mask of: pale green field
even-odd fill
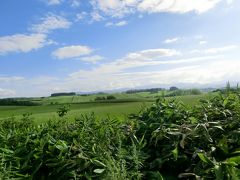
[[[154,103],[156,94],[144,93],[139,93],[135,94],[122,94],[114,94],[119,100],[112,101],[106,102],[90,102],[100,95],[82,96],[74,96],[52,97],[40,99],[41,98],[34,98],[34,100],[41,101],[44,103],[40,106],[0,106],[0,119],[11,117],[21,118],[24,113],[30,113],[32,118],[37,122],[41,122],[46,121],[52,119],[58,118],[57,109],[63,105],[60,104],[69,103],[70,105],[70,110],[65,118],[72,120],[83,115],[93,113],[99,118],[103,118],[110,117],[122,119],[126,118],[129,114],[138,112]],[[191,106],[196,105],[199,99],[206,99],[212,95],[206,94],[201,95],[194,95],[174,97],[178,100],[183,102],[187,105]],[[59,103],[50,105],[50,102]]]
[[[122,118],[126,116],[130,113],[136,113],[142,109],[142,108],[147,106],[151,104],[150,102],[145,103],[143,102],[130,102],[128,103],[97,103],[75,104],[71,104],[70,106],[70,110],[66,117],[66,118],[73,119],[76,117],[80,116],[83,114],[89,114],[93,112],[95,113],[97,117],[105,117],[109,116],[114,117],[120,117]],[[13,116],[20,117],[25,113],[32,113],[31,117],[32,117],[37,121],[42,121],[58,117],[57,112],[58,108],[62,105],[45,105],[41,106],[20,107],[22,106],[14,107],[7,106],[1,107],[0,108],[0,118],[12,117]]]

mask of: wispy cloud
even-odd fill
[[[62,0],[45,0],[45,2],[49,5],[58,5],[62,3],[64,1]]]
[[[193,53],[198,53],[211,54],[215,54],[222,53],[234,50],[240,47],[236,45],[230,45],[226,46],[213,48],[203,49],[195,49],[190,52]]]
[[[24,80],[24,78],[19,76],[0,76],[0,83],[12,83],[15,82],[13,83],[19,82]]]
[[[179,85],[184,84],[184,87],[188,86],[191,87],[195,86],[204,87],[215,84],[223,84],[228,80],[233,81],[240,76],[240,63],[238,59],[232,59],[222,55],[200,56],[188,57],[190,54],[183,54],[176,50],[172,49],[147,49],[141,51],[131,52],[120,58],[107,63],[99,63],[87,70],[82,69],[71,73],[64,78],[44,77],[37,77],[21,80],[21,77],[15,77],[11,79],[7,77],[0,78],[0,82],[4,89],[18,89],[17,95],[26,94],[26,89],[29,90],[28,96],[37,95],[42,96],[53,92],[66,91],[97,91],[112,90],[122,88],[135,88],[141,86],[147,86],[164,87],[174,85]],[[101,59],[101,57],[95,56],[83,57],[87,60]],[[16,79],[13,87],[4,86],[4,84],[13,84],[11,80]]]
[[[115,23],[111,22],[108,22],[104,25],[108,27],[111,26],[118,26],[118,27],[127,25],[128,23],[128,22],[124,20],[125,21],[120,21]]]
[[[50,14],[45,17],[41,18],[41,23],[32,25],[30,29],[32,31],[38,33],[48,33],[54,30],[59,29],[66,29],[68,28],[73,24],[65,18],[64,17],[52,14]]]
[[[154,1],[144,0],[138,4],[138,10],[150,13],[164,12],[177,13],[185,13],[193,11],[197,13],[203,13],[215,7],[221,0],[204,0],[200,1],[196,0],[176,0],[172,1],[166,0],[158,0]]]
[[[51,42],[47,40],[47,36],[43,34],[28,34],[30,35],[22,34],[14,34],[16,35],[6,36],[0,37],[0,55],[2,55],[13,52],[25,52],[23,53],[29,52],[33,50],[36,50],[50,43]]]
[[[90,14],[91,16],[91,20],[94,21],[99,21],[104,20],[104,17],[101,15],[100,14],[98,11],[94,11]]]
[[[172,38],[164,40],[164,43],[168,44],[173,43],[175,43],[179,41],[181,39],[178,37],[174,37],[176,38]]]
[[[41,19],[41,23],[37,24],[33,24],[29,29],[32,33],[21,34],[17,34],[5,36],[0,37],[0,55],[9,54],[7,53],[16,52],[21,52],[25,53],[30,52],[30,51],[39,49],[47,45],[56,43],[49,39],[48,38],[48,33],[49,33],[54,30],[59,29],[65,29],[70,27],[71,26],[71,22],[64,18],[53,14],[50,14],[45,17]]]
[[[205,53],[214,53],[212,54],[216,53],[215,54],[217,53],[224,52],[236,49],[237,48],[239,47],[235,45],[230,45],[228,46],[221,47],[215,48],[210,48],[205,50]]]
[[[79,7],[81,3],[80,4],[80,0],[72,0],[71,2],[71,6],[74,7]]]
[[[0,98],[11,97],[15,95],[17,93],[13,90],[9,89],[4,89],[0,88]]]
[[[83,20],[88,14],[88,13],[84,11],[76,14],[77,21]]]
[[[202,45],[207,44],[207,41],[201,40],[203,41],[199,41],[199,44]]]
[[[80,70],[79,72],[72,73],[71,76],[74,77],[80,77],[87,76],[90,72],[93,76],[99,73],[105,74],[112,75],[112,73],[118,73],[130,68],[153,66],[159,64],[163,64],[165,60],[159,61],[163,58],[170,57],[178,56],[181,53],[177,51],[172,49],[148,49],[146,50],[145,50],[134,52],[128,54],[122,58],[112,61],[111,63],[103,64],[99,67],[95,69],[94,69],[88,73],[84,70]]]
[[[94,56],[89,56],[81,58],[81,60],[87,62],[91,63],[95,63],[104,59],[104,57],[97,55],[92,55]]]
[[[91,54],[93,51],[90,47],[86,46],[78,45],[75,45],[71,46],[66,46],[58,49],[53,52],[52,51],[52,56],[56,57],[58,59],[65,59],[81,57],[82,56]]]
[[[226,3],[230,5],[233,4],[235,0],[225,0],[228,2]]]
[[[195,12],[199,14],[208,11],[216,6],[219,2],[224,1],[222,0],[201,0],[203,1],[195,0],[123,0],[125,1],[119,0],[92,0],[91,3],[94,9],[103,12],[105,15],[115,17],[122,17],[127,14],[131,14],[137,12],[144,13],[160,13],[164,12],[173,13],[177,13],[181,14],[191,12]]]

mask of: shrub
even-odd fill
[[[57,112],[59,117],[62,117],[66,115],[70,109],[69,106],[64,105],[60,107],[59,107]]]
[[[104,97],[96,97],[95,100],[96,101],[106,100],[106,98]]]
[[[116,97],[112,95],[109,95],[105,98],[108,100],[112,100],[116,99]]]
[[[201,105],[191,108],[187,108],[181,103],[173,100],[169,101],[165,99],[159,99],[155,104],[138,115],[131,117],[135,121],[138,127],[136,129],[136,136],[139,138],[143,137],[146,144],[142,151],[146,159],[143,163],[144,167],[140,170],[144,172],[145,177],[161,175],[163,177],[170,178],[219,179],[240,179],[240,155],[239,151],[240,143],[240,125],[239,121],[240,113],[240,96],[237,94],[229,94],[225,96],[220,95],[208,100],[201,101]]]
[[[56,121],[50,121],[37,126],[32,123],[26,124],[25,121],[19,121],[12,119],[7,122],[4,120],[0,122],[0,179],[114,179],[118,180],[133,179],[140,177],[139,168],[138,151],[135,145],[131,141],[125,130],[123,125],[118,121],[113,119],[107,119],[97,120],[93,114],[88,116],[77,118],[74,122]]]
[[[199,90],[197,89],[189,89],[183,90],[179,89],[177,90],[171,91],[170,93],[165,96],[168,97],[179,96],[192,95],[199,95],[203,93]]]

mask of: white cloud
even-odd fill
[[[174,43],[180,40],[181,39],[177,37],[175,38],[167,39],[163,42],[167,44]]]
[[[63,78],[45,77],[34,77],[30,79],[21,80],[21,78],[14,77],[16,80],[13,84],[10,77],[0,78],[1,83],[5,89],[17,89],[17,96],[40,96],[49,94],[56,91],[97,91],[112,90],[122,88],[134,88],[142,86],[163,87],[174,85],[182,85],[185,87],[203,87],[219,85],[224,85],[226,81],[237,81],[240,76],[240,63],[239,59],[232,59],[222,55],[201,56],[187,57],[190,55],[185,56],[176,50],[172,49],[148,49],[139,51],[126,54],[125,56],[107,63],[96,64],[92,69],[76,71]],[[91,56],[90,57],[84,60],[89,60]]]
[[[197,13],[203,13],[215,7],[217,3],[218,3],[222,0],[200,0],[202,1],[196,0],[142,0],[138,6],[139,11],[141,11],[151,13],[165,12],[176,13],[185,13],[193,11]]]
[[[108,15],[113,16],[123,16],[124,14],[128,14],[130,10],[128,6],[134,4],[136,0],[133,0],[133,2],[128,1],[130,2],[123,0],[125,1],[117,0],[92,0],[91,2],[95,10],[97,9],[98,10]]]
[[[155,65],[164,64],[165,62],[166,61],[162,60],[163,58],[176,56],[180,55],[180,52],[170,49],[146,49],[148,50],[144,50],[131,53],[128,54],[124,57],[116,60],[110,63],[101,65],[101,66],[89,72],[87,71],[81,70],[77,72],[71,74],[71,77],[85,77],[86,79],[85,75],[87,76],[91,74],[91,76],[100,76],[100,74],[110,75],[111,77],[112,73],[118,73],[123,71],[127,69],[139,67],[153,66]]]
[[[81,12],[77,14],[76,13],[77,21],[79,21],[83,19],[87,16],[87,12],[83,11],[84,12]]]
[[[139,52],[130,53],[126,56],[131,59],[132,58],[136,58],[140,60],[143,59],[145,60],[146,59],[152,60],[157,59],[163,57],[169,56],[173,56],[180,55],[180,52],[177,51],[173,49],[146,49],[148,50],[137,51]]]
[[[91,17],[92,21],[99,21],[104,20],[104,17],[99,14],[99,12],[95,11],[94,10],[91,14]]]
[[[41,21],[43,21],[39,24],[34,24],[30,29],[31,31],[39,33],[48,33],[52,31],[52,30],[61,29],[66,29],[70,27],[72,23],[63,17],[57,15],[51,14],[43,18],[41,18]]]
[[[0,88],[0,98],[12,97],[13,96],[16,94],[14,90],[8,89],[4,89]]]
[[[64,1],[62,0],[48,0],[46,1],[48,5],[58,5],[62,3]]]
[[[87,62],[91,63],[95,63],[99,61],[104,59],[104,57],[97,55],[92,55],[94,56],[89,56],[81,58],[81,60]]]
[[[80,5],[80,1],[78,0],[72,0],[71,5],[73,7],[79,7]]]
[[[201,40],[205,37],[202,35],[196,35],[194,38],[198,40]]]
[[[127,25],[127,21],[121,21],[115,24],[117,26],[123,26]]]
[[[108,22],[104,25],[107,27],[113,26],[116,25],[112,22]]]
[[[2,55],[13,52],[25,52],[23,53],[29,52],[33,50],[36,50],[50,44],[55,44],[57,43],[53,41],[49,39],[48,40],[47,33],[48,33],[53,30],[57,29],[68,28],[71,26],[71,22],[60,16],[56,16],[56,15],[51,14],[41,19],[43,21],[39,24],[35,24],[30,27],[29,30],[33,32],[32,34],[17,34],[6,36],[4,36],[0,37],[0,55]]]
[[[195,49],[191,51],[192,54],[197,53],[211,54],[215,54],[222,53],[234,50],[240,47],[236,45],[230,45],[226,46],[213,48],[203,49]]]
[[[74,58],[80,57],[82,56],[91,54],[92,51],[94,51],[90,48],[86,46],[78,45],[74,45],[76,46],[66,46],[58,49],[53,52],[52,53],[53,56],[59,59],[63,59]]]
[[[121,17],[127,14],[136,13],[134,12],[156,13],[160,13],[164,12],[171,13],[177,13],[181,14],[190,12],[203,13],[215,7],[219,2],[224,1],[222,0],[200,0],[202,1],[196,0],[92,0],[91,2],[94,9],[102,12],[106,15],[114,17]]]
[[[230,45],[228,46],[221,47],[217,48],[213,48],[207,49],[206,48],[205,53],[217,53],[224,52],[236,49],[237,48],[239,47],[235,45]]]
[[[234,0],[226,0],[228,5],[230,5],[234,3]]]
[[[118,26],[118,27],[127,25],[129,23],[126,21],[118,21],[120,22],[112,23],[114,22],[109,22],[104,25],[108,27],[111,26]]]
[[[24,78],[19,76],[10,76],[12,77],[6,76],[0,76],[0,83],[14,83],[12,82],[16,83],[14,82],[19,82],[24,80]]]
[[[91,70],[81,70],[77,72],[71,74],[69,79],[67,81],[68,87],[75,85],[81,87],[83,91],[92,91],[111,90],[121,88],[135,88],[139,86],[161,86],[168,85],[185,84],[197,86],[206,86],[212,84],[224,84],[228,80],[236,80],[240,75],[240,62],[236,60],[228,59],[230,60],[224,60],[219,57],[199,57],[188,59],[174,60],[166,61],[143,61],[142,64],[135,59],[135,63],[132,59],[126,59],[127,55],[126,57],[116,61],[112,63],[105,64]],[[134,67],[148,67],[146,66],[152,67],[148,70],[129,70],[129,68]],[[164,63],[169,65],[167,69],[163,68]],[[151,64],[146,64],[148,62]],[[154,67],[156,69],[151,69]],[[174,66],[179,65],[176,67]]]
[[[207,44],[207,41],[200,41],[199,44],[202,45]]]
[[[2,55],[13,52],[24,52],[24,53],[41,48],[46,45],[52,42],[48,42],[47,37],[46,35],[42,34],[32,34],[28,35],[22,34],[14,34],[16,35],[6,36],[0,37],[0,55]]]

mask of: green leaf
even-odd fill
[[[164,180],[163,176],[161,175],[159,171],[151,171],[147,173],[149,174],[148,175],[149,179],[160,180]]]
[[[106,169],[96,169],[92,172],[99,174],[103,173],[105,170]]]
[[[229,102],[228,99],[225,99],[223,103],[223,104],[225,107],[228,103]]]
[[[227,154],[228,152],[228,148],[229,150],[228,145],[228,141],[226,137],[224,137],[219,141],[218,146],[223,152]]]
[[[67,144],[63,141],[61,140],[60,139],[57,143],[56,148],[60,150],[61,151],[66,151],[68,148]]]
[[[224,176],[223,171],[221,166],[217,165],[214,166],[214,171],[216,176],[216,180],[224,180]]]
[[[8,154],[13,154],[15,152],[9,149],[4,148],[0,148],[1,151]]]
[[[103,163],[99,161],[94,159],[93,162],[95,165],[105,167],[107,166]]]
[[[240,156],[236,156],[234,157],[228,158],[225,162],[233,164],[235,164],[235,166],[236,166],[240,165]]]
[[[173,151],[172,149],[172,153],[173,155],[175,160],[177,160],[178,156],[178,148],[176,147]]]
[[[206,155],[202,153],[198,153],[199,158],[204,162],[210,165],[214,165],[214,164]]]
[[[189,117],[189,121],[190,120],[192,124],[197,123],[199,121],[194,117]]]

